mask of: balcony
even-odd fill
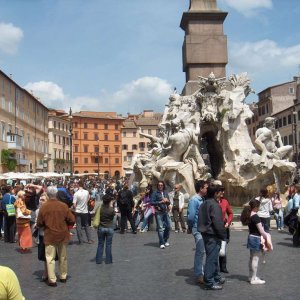
[[[44,168],[44,164],[43,160],[37,160],[36,163],[36,169],[39,170]]]
[[[24,166],[29,165],[29,161],[25,159],[18,158],[17,161],[17,165],[23,165]]]
[[[7,137],[8,149],[15,150],[22,150],[22,136],[21,136],[17,134],[7,133]]]

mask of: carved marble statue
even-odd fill
[[[292,158],[292,146],[289,145],[285,146],[283,144],[280,133],[275,128],[276,119],[272,117],[267,117],[264,123],[264,127],[257,130],[255,135],[256,137],[255,144],[260,151],[262,158],[266,158],[266,157],[270,158],[279,159],[286,159],[288,160]]]
[[[183,96],[174,92],[170,97],[160,124],[160,137],[155,137],[139,132],[143,136],[149,138],[151,148],[145,155],[141,155],[135,159],[133,167],[137,179],[142,189],[149,183],[155,184],[159,180],[164,180],[168,188],[172,189],[176,183],[180,183],[187,199],[194,192],[194,179],[205,178],[222,181],[233,204],[240,204],[252,196],[257,194],[260,187],[275,183],[280,191],[295,168],[295,164],[289,161],[292,151],[292,147],[283,145],[279,134],[275,129],[273,118],[267,118],[264,127],[257,130],[255,145],[254,146],[249,135],[246,120],[252,117],[253,114],[244,99],[251,93],[250,82],[246,73],[230,76],[228,80],[224,78],[216,78],[212,72],[208,78],[199,77],[199,88],[193,95]],[[208,159],[202,159],[205,151]]]

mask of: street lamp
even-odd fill
[[[297,135],[297,118],[296,120],[297,116],[296,105],[298,101],[297,99],[292,100],[294,101],[293,112],[293,124],[294,134],[295,150],[296,157],[295,159],[296,165],[297,170],[298,168],[298,152]]]
[[[97,153],[98,157],[97,161],[98,167],[98,178],[99,180],[100,171],[100,167],[99,163],[100,157],[100,141],[98,138],[98,152]]]
[[[72,137],[73,135],[72,130],[73,132],[72,123],[72,118],[73,118],[71,106],[70,108],[68,117],[69,121],[69,136],[70,152],[70,162],[69,160],[70,166],[70,175],[72,178],[73,174],[73,164],[72,147]]]

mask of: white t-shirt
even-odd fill
[[[75,204],[76,205],[75,210],[76,213],[88,213],[88,207],[89,193],[88,191],[83,189],[80,189],[74,194],[73,199],[73,204]]]

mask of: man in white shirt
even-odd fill
[[[83,243],[83,238],[81,229],[84,229],[86,234],[87,238],[89,244],[93,244],[94,242],[91,238],[91,233],[90,228],[88,225],[88,202],[90,198],[89,192],[83,188],[83,184],[80,180],[80,182],[78,182],[78,191],[74,193],[73,200],[73,206],[75,210],[76,220],[76,228],[79,245]]]
[[[184,207],[184,196],[182,192],[180,192],[181,186],[182,185],[176,184],[174,187],[174,191],[172,191],[169,195],[170,203],[172,208],[172,212],[175,225],[175,232],[179,233],[179,221],[181,225],[182,232],[186,232],[186,227],[184,219],[184,215],[183,211]]]

